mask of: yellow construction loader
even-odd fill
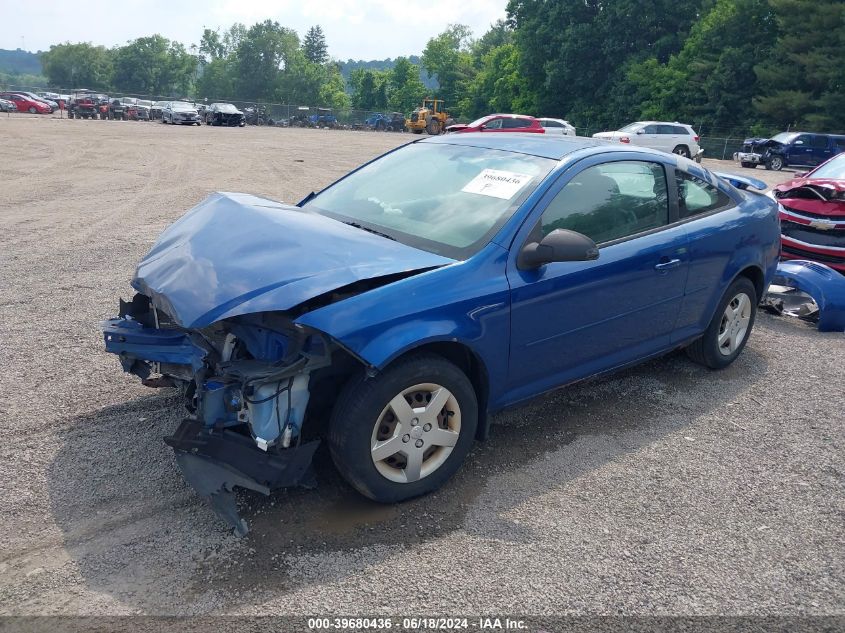
[[[448,126],[454,124],[454,121],[445,110],[445,102],[439,99],[425,98],[420,107],[416,108],[405,122],[406,129],[416,134],[420,134],[424,131],[431,135],[437,135],[443,133]]]

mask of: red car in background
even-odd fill
[[[29,112],[35,114],[49,114],[53,112],[52,107],[45,103],[40,101],[36,101],[26,96],[10,92],[0,92],[0,98],[15,102],[18,112]]]
[[[502,132],[513,133],[517,132],[530,133],[545,133],[545,129],[541,125],[538,119],[527,115],[509,114],[493,114],[481,118],[468,124],[455,124],[446,128],[446,133],[485,132]]]
[[[782,259],[804,259],[820,262],[845,274],[845,152],[832,158],[808,173],[796,175],[793,180],[775,187],[772,193],[781,206],[780,213],[782,239],[781,252]]]

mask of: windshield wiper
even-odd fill
[[[393,241],[398,241],[394,237],[376,230],[362,225],[354,222],[348,221],[350,222],[344,222],[344,224],[375,234]]]

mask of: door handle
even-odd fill
[[[672,259],[667,261],[663,261],[659,263],[654,266],[655,270],[660,271],[664,271],[672,269],[679,267],[681,263],[681,259]]]

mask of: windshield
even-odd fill
[[[620,130],[618,131],[625,132],[634,132],[638,130],[642,127],[642,124],[638,123],[633,123],[620,128]]]
[[[237,108],[234,105],[225,103],[219,103],[217,104],[213,104],[212,107],[223,113],[233,113],[237,112]]]
[[[171,102],[171,109],[175,111],[190,111],[196,109],[191,104],[182,102]]]
[[[468,127],[478,127],[483,124],[487,122],[491,117],[487,116],[480,118],[468,124]]]
[[[159,101],[154,103],[154,106],[159,107],[166,107],[166,105],[170,102],[164,101]]]
[[[783,144],[788,144],[799,135],[796,133],[791,133],[783,132],[785,133],[780,133],[770,139]]]
[[[845,180],[845,154],[840,154],[809,174],[808,177],[812,178],[841,180]]]
[[[480,249],[515,211],[518,206],[555,164],[553,160],[498,150],[440,143],[415,143],[399,149],[360,169],[314,197],[303,208],[349,223],[355,223],[417,248],[456,259],[464,259]]]

